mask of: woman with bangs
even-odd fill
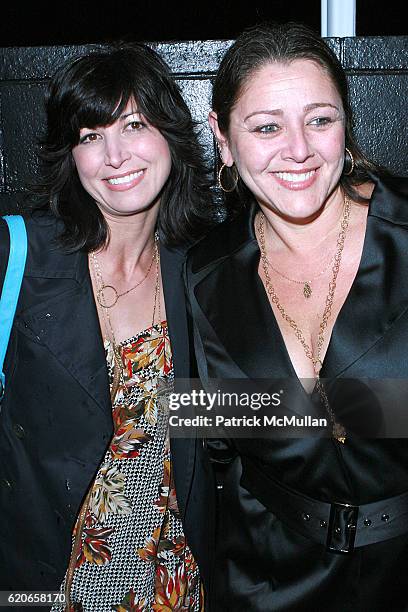
[[[198,500],[211,493],[201,491],[208,477],[193,440],[169,440],[165,398],[175,376],[189,378],[189,348],[181,272],[185,245],[198,237],[207,224],[208,182],[189,111],[163,60],[145,45],[121,45],[83,56],[62,67],[51,81],[47,103],[47,130],[41,151],[42,165],[40,177],[33,191],[35,207],[27,220],[29,251],[23,284],[6,361],[7,385],[0,422],[1,476],[3,484],[0,499],[2,515],[0,565],[1,590],[62,591],[53,609],[87,610],[202,610],[203,606],[200,572],[204,578],[209,564],[207,547],[198,536],[196,524],[205,525]],[[9,240],[5,224],[1,223],[0,280],[5,274]],[[203,472],[198,485],[191,486],[192,472]]]

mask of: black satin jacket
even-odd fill
[[[6,392],[0,414],[0,590],[58,590],[66,570],[71,548],[71,532],[81,503],[105,453],[113,432],[111,403],[104,351],[85,253],[64,254],[54,240],[58,232],[55,220],[49,215],[40,215],[27,220],[29,246],[25,274],[6,360]],[[212,547],[208,535],[212,530],[207,505],[213,490],[210,471],[202,456],[202,445],[195,440],[171,439],[171,447],[178,503],[183,517],[185,533],[208,589]],[[190,377],[190,352],[182,275],[183,253],[161,247],[161,264],[167,317],[173,353],[175,377]],[[9,246],[9,237],[5,222],[0,221],[0,285],[4,276]]]
[[[357,549],[349,555],[334,554],[291,529],[256,498],[254,477],[245,472],[249,462],[260,475],[269,475],[294,490],[321,501],[365,504],[408,491],[408,439],[369,439],[350,435],[344,446],[329,438],[229,439],[228,444],[233,450],[219,501],[216,574],[217,578],[215,610],[242,612],[327,611],[375,612],[408,610],[408,592],[405,586],[408,569],[408,534]],[[204,383],[209,378],[284,378],[296,376],[258,272],[259,252],[253,226],[256,207],[252,206],[247,213],[218,227],[189,253],[186,276],[200,375]],[[408,200],[406,179],[388,184],[376,179],[376,186],[371,199],[362,258],[355,281],[334,325],[321,376],[328,379],[408,379]],[[368,419],[375,413],[378,422],[377,406],[367,400],[363,408]],[[358,408],[352,394],[343,407],[347,414]]]

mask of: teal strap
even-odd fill
[[[0,301],[0,399],[4,393],[5,379],[3,371],[3,366],[15,314],[24,272],[27,253],[27,236],[25,224],[23,219],[20,215],[3,216],[8,226],[10,237],[10,245],[9,258]]]

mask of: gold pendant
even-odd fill
[[[104,285],[99,288],[96,294],[97,300],[101,307],[107,308],[111,308],[115,306],[120,296],[114,286],[108,285]]]
[[[310,284],[307,280],[304,284],[303,291],[304,296],[306,299],[310,298],[310,297],[312,293],[312,289]]]
[[[344,427],[340,424],[334,421],[332,429],[332,434],[335,439],[340,443],[344,444],[346,440],[346,431]]]

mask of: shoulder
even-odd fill
[[[28,249],[25,276],[60,278],[76,277],[78,273],[78,263],[83,254],[78,252],[70,253],[63,249],[59,241],[59,237],[64,227],[63,222],[47,211],[33,211],[22,215],[26,226],[28,241]],[[0,274],[2,274],[8,259],[9,237],[6,223],[0,218]]]
[[[57,240],[64,227],[62,221],[57,219],[51,212],[38,210],[24,215],[24,219],[26,224],[28,234],[32,241],[35,240],[42,243],[49,243],[52,241]]]
[[[64,228],[63,222],[47,211],[36,211],[26,217],[26,222],[28,238],[28,255],[26,273],[27,276],[48,276],[51,278],[63,278],[76,277],[78,261],[82,254],[79,252],[68,252],[60,243],[59,238]]]
[[[231,255],[244,247],[255,239],[253,227],[254,219],[257,210],[254,204],[250,208],[246,209],[240,214],[232,219],[228,219],[220,223],[216,226],[202,239],[191,247],[187,253],[187,269],[194,273]]]
[[[28,235],[31,241],[41,241],[49,243],[52,240],[57,238],[63,228],[63,223],[59,220],[50,212],[38,210],[39,211],[20,213],[24,220]],[[2,243],[8,234],[7,225],[3,218],[0,218],[0,239]]]
[[[408,227],[408,178],[402,177],[392,177],[382,178],[374,177],[375,186],[371,198],[369,216],[376,217],[382,219],[393,224]]]
[[[408,200],[408,177],[390,177],[385,181],[388,186],[390,190],[404,197]]]

